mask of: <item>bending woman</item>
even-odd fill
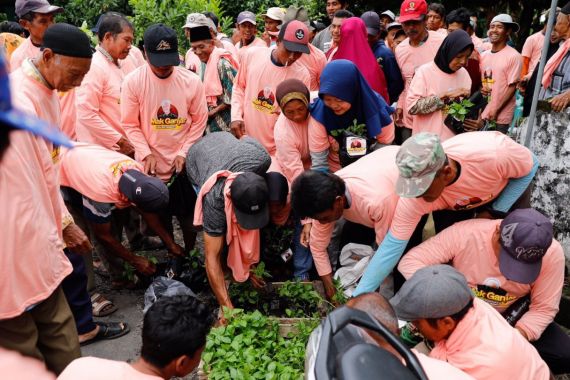
[[[390,115],[394,112],[394,108],[389,107],[379,94],[372,90],[354,63],[347,60],[334,60],[326,66],[321,76],[321,85],[318,97],[310,107],[311,116],[319,123],[313,128],[309,128],[309,148],[311,153],[312,169],[317,170],[334,171],[339,168],[340,157],[348,158],[348,161],[354,161],[370,151],[370,145],[376,141],[382,144],[391,144],[394,139],[394,124]],[[332,153],[332,159],[335,163],[334,167],[328,164],[329,153]]]
[[[445,125],[444,121],[446,116],[445,109],[446,104],[470,96],[471,80],[465,67],[474,47],[471,37],[463,30],[459,29],[452,32],[445,38],[436,55],[434,61],[424,64],[418,68],[411,82],[406,101],[406,105],[412,118],[412,134],[423,132],[430,132],[440,136],[441,141],[445,141],[456,134]]]

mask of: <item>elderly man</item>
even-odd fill
[[[206,125],[208,114],[204,89],[199,77],[179,66],[177,32],[162,24],[156,24],[149,27],[144,33],[144,46],[148,63],[134,71],[125,78],[121,94],[121,123],[135,149],[135,159],[144,165],[144,173],[156,176],[169,185],[170,201],[165,217],[170,219],[174,214],[180,222],[183,233],[186,252],[194,248],[196,234],[192,227],[192,217],[195,200],[195,194],[184,172],[184,161],[189,148],[203,135]]]
[[[51,5],[45,0],[17,0],[15,6],[15,12],[21,26],[31,34],[11,55],[10,66],[11,72],[19,68],[24,60],[31,57],[35,57],[40,51],[40,47],[42,43],[44,34],[47,28],[53,24],[55,15],[64,11],[61,7]]]
[[[570,372],[570,337],[553,322],[555,316],[558,311],[564,280],[564,253],[561,245],[553,238],[552,223],[543,215],[532,209],[518,209],[509,214],[504,220],[475,219],[455,224],[408,252],[399,265],[400,272],[408,279],[419,269],[431,265],[449,263],[465,276],[475,295],[495,308],[528,340],[532,343],[555,374]],[[519,314],[512,312],[520,308]]]
[[[208,132],[226,131],[230,132],[231,114],[231,99],[233,87],[233,82],[237,72],[239,65],[230,52],[222,48],[216,47],[216,42],[207,26],[199,26],[191,29],[190,39],[191,43],[191,48],[205,66],[201,78],[205,88],[206,99],[208,106]]]
[[[233,307],[225,285],[222,258],[224,246],[228,245],[227,258],[227,266],[231,269],[233,278],[242,283],[249,279],[256,286],[261,284],[260,280],[250,272],[250,268],[259,261],[260,251],[260,239],[259,230],[269,222],[268,187],[263,176],[270,166],[271,159],[266,150],[256,141],[248,137],[238,140],[226,131],[206,135],[189,150],[186,163],[186,170],[192,184],[199,191],[194,218],[194,225],[203,227],[204,235],[204,250],[206,271],[210,285],[220,306]]]
[[[29,135],[12,133],[14,146],[6,152],[1,170],[7,172],[1,176],[9,181],[18,178],[18,182],[8,186],[1,193],[5,198],[1,203],[6,216],[22,222],[16,230],[4,232],[10,239],[2,239],[5,260],[1,266],[5,272],[1,277],[6,281],[2,286],[5,292],[0,313],[0,345],[46,361],[48,368],[57,373],[61,372],[70,361],[79,356],[79,340],[75,323],[61,289],[64,278],[75,270],[63,253],[63,241],[70,252],[85,253],[90,251],[91,246],[86,236],[75,224],[65,208],[59,189],[58,170],[57,166],[58,150],[51,142],[38,140]],[[57,127],[60,122],[60,109],[58,97],[55,90],[69,90],[79,85],[89,69],[91,61],[91,51],[88,37],[78,29],[68,24],[61,24],[49,27],[45,34],[42,53],[32,60],[25,60],[20,68],[11,74],[11,79],[20,86],[13,98],[15,106]],[[86,319],[84,326],[89,331],[81,331],[81,335],[94,336],[103,329],[93,323],[90,303],[85,284],[76,283],[77,290],[82,291],[82,300],[88,306],[83,315]],[[24,172],[11,166],[25,161],[29,168]],[[33,194],[24,195],[27,188],[35,189]],[[26,228],[27,233],[21,234],[21,228]],[[18,175],[10,175],[14,170],[18,170]]]
[[[411,322],[426,339],[434,343],[434,347],[429,356],[435,359],[443,360],[477,379],[497,379],[546,380],[550,379],[550,372],[545,362],[541,359],[536,350],[521,334],[514,329],[486,302],[474,297],[465,277],[450,265],[435,265],[423,268],[414,273],[401,289],[390,301],[396,312],[398,319]]]
[[[282,26],[275,49],[263,48],[252,49],[242,56],[239,69],[234,84],[231,106],[232,121],[231,130],[234,135],[239,138],[246,134],[256,139],[266,148],[270,155],[274,156],[276,150],[273,132],[279,109],[275,96],[276,86],[288,78],[295,78],[301,80],[308,88],[310,84],[310,75],[304,66],[295,63],[301,55],[309,53],[308,42],[309,33],[306,25],[299,21],[293,20]]]

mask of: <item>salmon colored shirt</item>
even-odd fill
[[[62,148],[60,156],[60,177],[61,185],[71,187],[88,198],[97,202],[112,203],[121,208],[129,207],[131,202],[119,191],[119,181],[123,173],[131,168],[142,172],[144,167],[139,163],[129,157],[117,152],[97,145],[84,143],[76,143],[73,149],[66,149]]]
[[[429,31],[429,37],[424,43],[416,47],[411,46],[409,42],[409,38],[407,38],[398,45],[395,51],[396,59],[401,71],[405,86],[403,91],[398,100],[397,107],[403,109],[403,125],[408,128],[411,128],[413,124],[411,116],[408,114],[406,104],[407,94],[412,80],[417,69],[424,64],[433,61],[440,46],[446,36],[440,33]]]
[[[70,90],[65,92],[57,92],[59,99],[61,111],[61,130],[72,140],[77,140],[76,131],[77,120],[76,107],[76,87]]]
[[[433,358],[445,361],[477,379],[496,380],[514,379],[521,380],[548,380],[550,376],[549,368],[539,355],[535,348],[517,331],[509,325],[501,315],[485,302],[476,298],[472,308],[459,323],[448,339],[436,343],[429,356]]]
[[[22,64],[25,59],[29,58],[33,58],[37,56],[40,52],[40,47],[34,46],[29,36],[16,50],[14,50],[10,58],[10,68],[11,72],[16,71]]]
[[[433,380],[475,380],[474,378],[457,368],[443,361],[431,358],[424,354],[412,349],[412,351],[416,356],[426,374],[428,379]]]
[[[11,351],[1,348],[0,349],[0,373],[7,379],[32,380],[55,380],[55,376],[47,370],[44,363],[39,360],[32,358],[23,356],[19,353],[15,351]]]
[[[133,63],[122,61],[119,66],[109,60],[101,51],[97,50],[93,55],[91,67],[77,91],[77,115],[78,121],[76,130],[79,141],[97,144],[109,149],[119,150],[117,142],[127,136],[121,124],[120,100],[122,83],[126,75],[122,66]]]
[[[474,45],[475,50],[476,50],[480,53],[487,49],[484,48],[482,39],[477,36],[476,34],[472,34],[471,37],[472,41]]]
[[[517,143],[507,136],[499,132],[490,131],[484,132],[465,132],[442,143],[443,147],[448,157],[458,162],[461,166],[461,173],[456,182],[444,188],[443,192],[435,202],[427,202],[421,198],[400,198],[391,226],[390,231],[395,238],[408,241],[422,216],[436,210],[464,210],[471,209],[490,202],[497,198],[506,186],[510,178],[520,178],[530,173],[533,165],[532,153],[525,147]]]
[[[490,84],[492,89],[490,102],[482,113],[481,117],[486,120],[491,109],[497,109],[509,86],[515,84],[519,81],[522,68],[522,56],[515,49],[507,45],[501,50],[495,53],[490,50],[481,53],[480,68],[483,77],[491,75]],[[496,122],[499,124],[510,124],[513,118],[516,100],[514,94],[497,116]],[[485,83],[485,79],[483,79],[483,86]]]
[[[464,67],[452,74],[448,74],[440,70],[434,62],[430,62],[419,67],[416,71],[416,73],[412,80],[407,93],[406,109],[412,108],[419,99],[431,96],[441,97],[445,94],[454,90],[465,89],[470,92],[471,84],[471,80],[467,71]],[[438,110],[432,113],[412,115],[412,133],[427,132],[439,135],[442,142],[456,135],[443,123],[446,117],[444,110]]]
[[[376,242],[380,244],[388,230],[399,198],[395,191],[395,186],[398,176],[398,170],[395,164],[395,159],[399,146],[388,146],[373,152],[361,158],[354,163],[334,173],[344,180],[346,185],[347,199],[350,205],[343,211],[343,216],[346,220],[375,229],[376,234]],[[318,274],[322,276],[332,273],[332,271],[327,251],[327,247],[331,238],[335,223],[322,224],[314,219],[310,239],[310,247]]]
[[[427,266],[451,262],[451,265],[465,276],[475,295],[488,303],[501,313],[520,298],[530,294],[531,298],[530,310],[515,325],[525,332],[531,341],[538,339],[544,330],[553,320],[558,311],[564,279],[564,253],[560,244],[555,239],[543,259],[540,275],[533,284],[523,284],[508,280],[501,273],[497,256],[493,246],[493,235],[500,225],[501,220],[474,219],[455,224],[409,251],[402,259],[398,267],[399,271],[407,278],[411,277],[417,270]]]
[[[65,277],[71,273],[72,267],[63,252],[62,233],[62,203],[58,177],[45,141],[25,131],[12,131],[10,135],[10,145],[4,154],[0,167],[0,208],[4,222],[0,242],[0,288],[2,292],[0,307],[0,320],[13,318],[22,314],[28,308],[45,300],[58,288]]]
[[[526,74],[525,79],[527,79],[531,77],[534,70],[536,66],[539,62],[543,46],[545,35],[540,31],[528,37],[525,42],[522,49],[522,56],[530,59],[527,76]]]
[[[328,134],[326,128],[321,123],[314,119],[313,120],[313,125],[308,130],[309,147],[310,151],[316,153],[328,150],[329,152],[328,157],[329,171],[333,173],[341,169],[339,157],[339,144],[332,136]]]
[[[235,60],[239,62],[239,61],[238,51],[235,45],[229,41],[228,41],[224,39],[220,39],[222,40],[218,40],[222,43],[224,49],[230,52]]]
[[[240,41],[234,45],[237,51],[238,54],[238,58],[240,65],[244,55],[250,48],[255,47],[266,47],[267,49],[267,45],[265,41],[258,37],[255,37],[253,41],[249,44],[245,46],[242,46],[242,42]]]
[[[318,91],[320,86],[320,76],[327,62],[325,54],[320,50],[311,44],[308,45],[311,54],[302,54],[297,62],[301,64],[308,70],[310,77],[310,84],[309,91]]]
[[[144,65],[127,76],[124,80],[121,95],[121,123],[129,139],[135,148],[135,157],[140,163],[150,154],[154,155],[157,161],[156,173],[158,177],[165,181],[169,180],[174,171],[174,161],[177,156],[185,157],[189,148],[203,135],[206,125],[208,114],[204,88],[198,76],[180,67],[175,67],[173,73],[166,79],[159,78],[153,73],[148,65]]]
[[[131,45],[128,56],[123,60],[120,61],[120,66],[124,71],[125,75],[133,71],[137,68],[146,64],[144,56],[141,50],[135,46]]]
[[[82,357],[71,362],[59,376],[57,380],[78,380],[76,379],[88,380],[162,380],[162,377],[145,374],[138,371],[128,363],[100,358],[94,357]]]
[[[186,53],[184,62],[185,64],[185,68],[195,73],[201,78],[203,74],[203,65],[201,61],[197,55],[190,49]]]
[[[274,133],[276,148],[276,158],[279,162],[282,172],[285,176],[290,184],[294,181],[294,179],[304,171],[310,169],[311,165],[311,161],[308,138],[308,130],[313,127],[316,121],[309,115],[305,123],[296,123],[286,118],[284,114],[280,114],[275,125],[275,129]]]
[[[258,140],[268,151],[271,156],[275,155],[274,127],[280,112],[278,104],[275,96],[276,88],[284,80],[293,78],[301,80],[306,86],[310,87],[310,76],[306,69],[300,64],[296,62],[290,66],[276,66],[271,59],[271,49],[266,47],[258,47],[254,48],[248,48],[247,53],[241,55],[240,68],[234,81],[231,105],[231,121],[244,121],[246,134]]]

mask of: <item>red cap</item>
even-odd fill
[[[278,38],[282,40],[286,49],[290,51],[311,54],[308,46],[309,42],[309,32],[307,26],[302,22],[297,20],[293,20],[286,23],[281,27]]]
[[[399,22],[402,23],[409,21],[417,21],[421,20],[423,15],[424,17],[427,13],[427,4],[425,0],[404,0],[401,6]]]

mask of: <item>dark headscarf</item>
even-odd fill
[[[382,128],[391,124],[392,120],[390,116],[394,111],[379,94],[372,90],[353,62],[342,59],[333,61],[326,65],[320,77],[320,83],[319,98],[311,105],[310,110],[312,117],[324,125],[328,131],[347,128],[352,125],[355,118],[358,123],[366,124],[368,137],[373,138],[380,134]],[[352,104],[350,108],[344,115],[337,115],[325,105],[322,99],[325,95],[330,95]]]
[[[301,81],[297,79],[287,79],[279,84],[276,89],[276,98],[279,105],[282,109],[289,102],[293,100],[299,100],[307,106],[309,105],[310,97],[310,93],[308,89],[305,84]]]
[[[442,71],[448,74],[453,74],[454,72],[449,68],[449,64],[456,56],[467,48],[474,49],[474,45],[471,38],[468,33],[461,29],[457,29],[451,33],[445,38],[436,55],[434,61],[438,68]]]

